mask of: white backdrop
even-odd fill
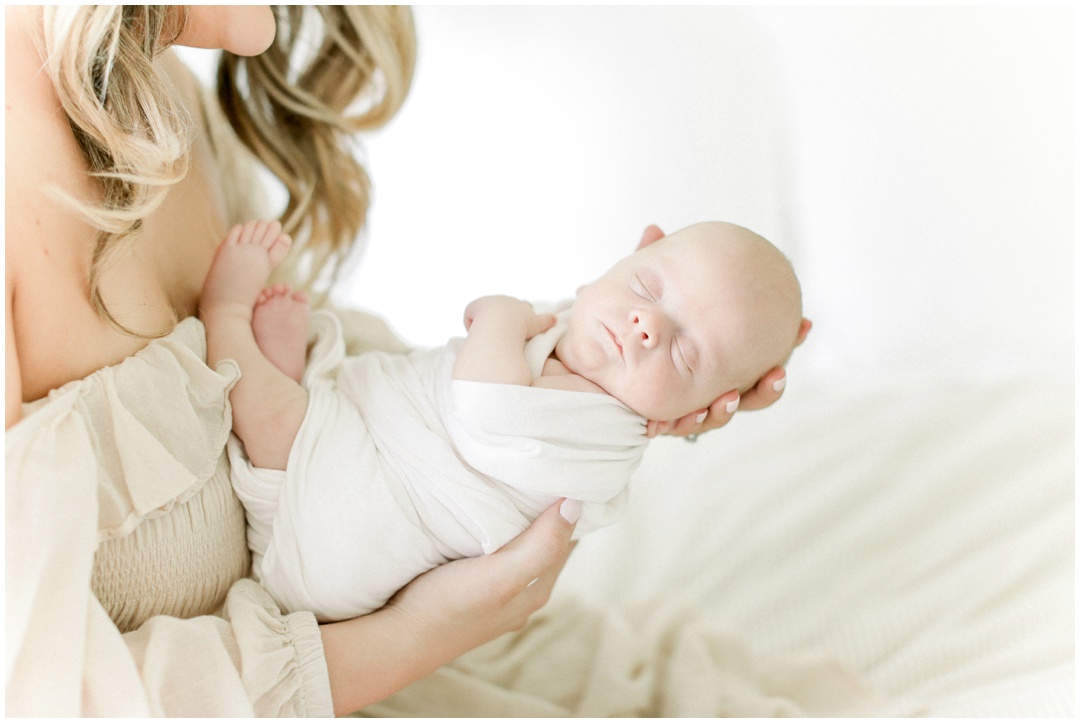
[[[477,294],[499,292],[548,299],[567,295],[630,249],[648,222],[672,230],[707,217],[735,221],[767,235],[792,257],[804,285],[806,311],[816,324],[810,342],[792,362],[792,382],[813,371],[871,382],[895,371],[933,377],[1052,370],[1072,374],[1074,350],[1074,18],[1072,8],[882,7],[785,8],[695,7],[419,7],[416,12],[421,53],[413,92],[398,118],[366,144],[377,192],[366,254],[341,298],[381,313],[411,342],[431,345],[460,332],[461,310]]]

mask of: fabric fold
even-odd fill
[[[241,580],[234,585],[223,611],[225,619],[231,624],[244,650],[258,651],[258,655],[242,660],[242,678],[256,714],[261,717],[325,717],[333,715],[328,673],[319,628],[312,615],[305,613],[283,614],[264,590],[251,580]]]
[[[693,604],[673,598],[645,602],[619,609],[599,609],[574,598],[562,598],[541,609],[521,632],[504,636],[471,652],[384,701],[364,709],[363,716],[528,717],[808,717],[911,716],[926,711],[913,703],[885,700],[832,657],[808,655],[773,658],[757,654],[743,637],[709,624]],[[552,661],[557,661],[558,674],[552,674]]]

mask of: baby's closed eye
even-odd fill
[[[674,364],[681,370],[689,374],[694,374],[694,369],[691,360],[689,346],[677,336],[673,336],[671,344],[671,354]]]

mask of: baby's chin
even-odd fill
[[[587,372],[583,373],[565,362],[562,362],[568,371],[584,379],[598,387],[607,395],[614,398],[635,413],[647,419],[652,419],[646,414],[642,413],[636,405],[619,394],[615,392],[610,384],[605,384],[605,380],[601,378],[602,375]]]
[[[616,394],[610,394],[636,414],[650,421],[659,422],[674,422],[689,414],[699,411],[700,408],[689,409],[685,411],[676,410],[653,403],[638,401],[621,397]]]

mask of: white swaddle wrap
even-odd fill
[[[562,496],[585,502],[576,535],[613,522],[622,509],[630,476],[638,465],[647,442],[644,419],[613,398],[603,394],[452,380],[452,370],[461,338],[439,348],[402,355],[373,352],[347,358],[339,320],[327,311],[312,314],[312,343],[302,384],[310,392],[307,413],[289,455],[286,472],[256,468],[247,460],[242,443],[233,436],[228,446],[234,486],[246,509],[254,575],[285,609],[313,611],[321,621],[346,619],[375,610],[413,577],[448,560],[492,552],[519,534],[537,516]],[[556,326],[526,343],[526,360],[536,377],[566,327],[562,314]]]

